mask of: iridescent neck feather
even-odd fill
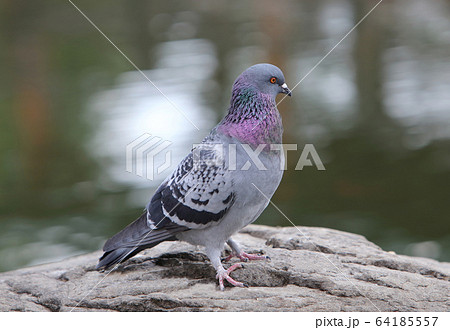
[[[272,96],[258,92],[253,86],[238,81],[234,84],[228,113],[219,125],[218,130],[224,134],[236,138],[241,142],[254,146],[261,144],[280,144],[282,141],[282,126],[281,117],[276,107],[275,99]]]

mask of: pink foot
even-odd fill
[[[223,291],[224,289],[224,279],[232,285],[238,287],[248,287],[247,285],[241,282],[235,280],[228,275],[233,271],[238,268],[242,268],[243,266],[239,263],[238,263],[231,266],[226,270],[223,268],[217,272],[216,278],[220,281],[219,282],[220,290]]]
[[[228,261],[232,259],[234,255],[235,256],[238,257],[242,262],[246,262],[250,260],[270,260],[270,257],[264,255],[248,254],[244,252],[240,253],[242,254],[231,254],[222,261]]]

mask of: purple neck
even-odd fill
[[[282,126],[281,117],[276,107],[275,100],[269,95],[258,92],[251,86],[237,83],[234,87],[228,113],[218,126],[219,132],[228,136],[236,138],[242,143],[246,143],[255,147],[261,144],[267,144],[266,150],[270,149],[270,144],[280,144],[282,141]]]

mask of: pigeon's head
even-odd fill
[[[252,66],[245,70],[236,80],[233,88],[240,88],[245,86],[249,86],[255,88],[259,92],[270,96],[274,98],[280,93],[286,94],[291,96],[291,91],[285,82],[285,79],[282,71],[277,67],[273,65],[265,63],[261,63]]]

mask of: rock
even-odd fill
[[[215,272],[209,261],[200,249],[183,242],[165,242],[129,260],[110,273],[94,271],[100,251],[55,263],[27,268],[0,274],[0,311],[215,311],[431,311],[449,311],[450,275],[450,264],[423,258],[403,256],[384,251],[361,236],[331,229],[304,227],[289,227],[281,228],[251,225],[235,236],[247,252],[264,253],[271,257],[271,261],[253,261],[246,263],[244,268],[232,272],[234,279],[248,283],[249,288],[227,287],[224,292],[219,291],[215,278]]]

